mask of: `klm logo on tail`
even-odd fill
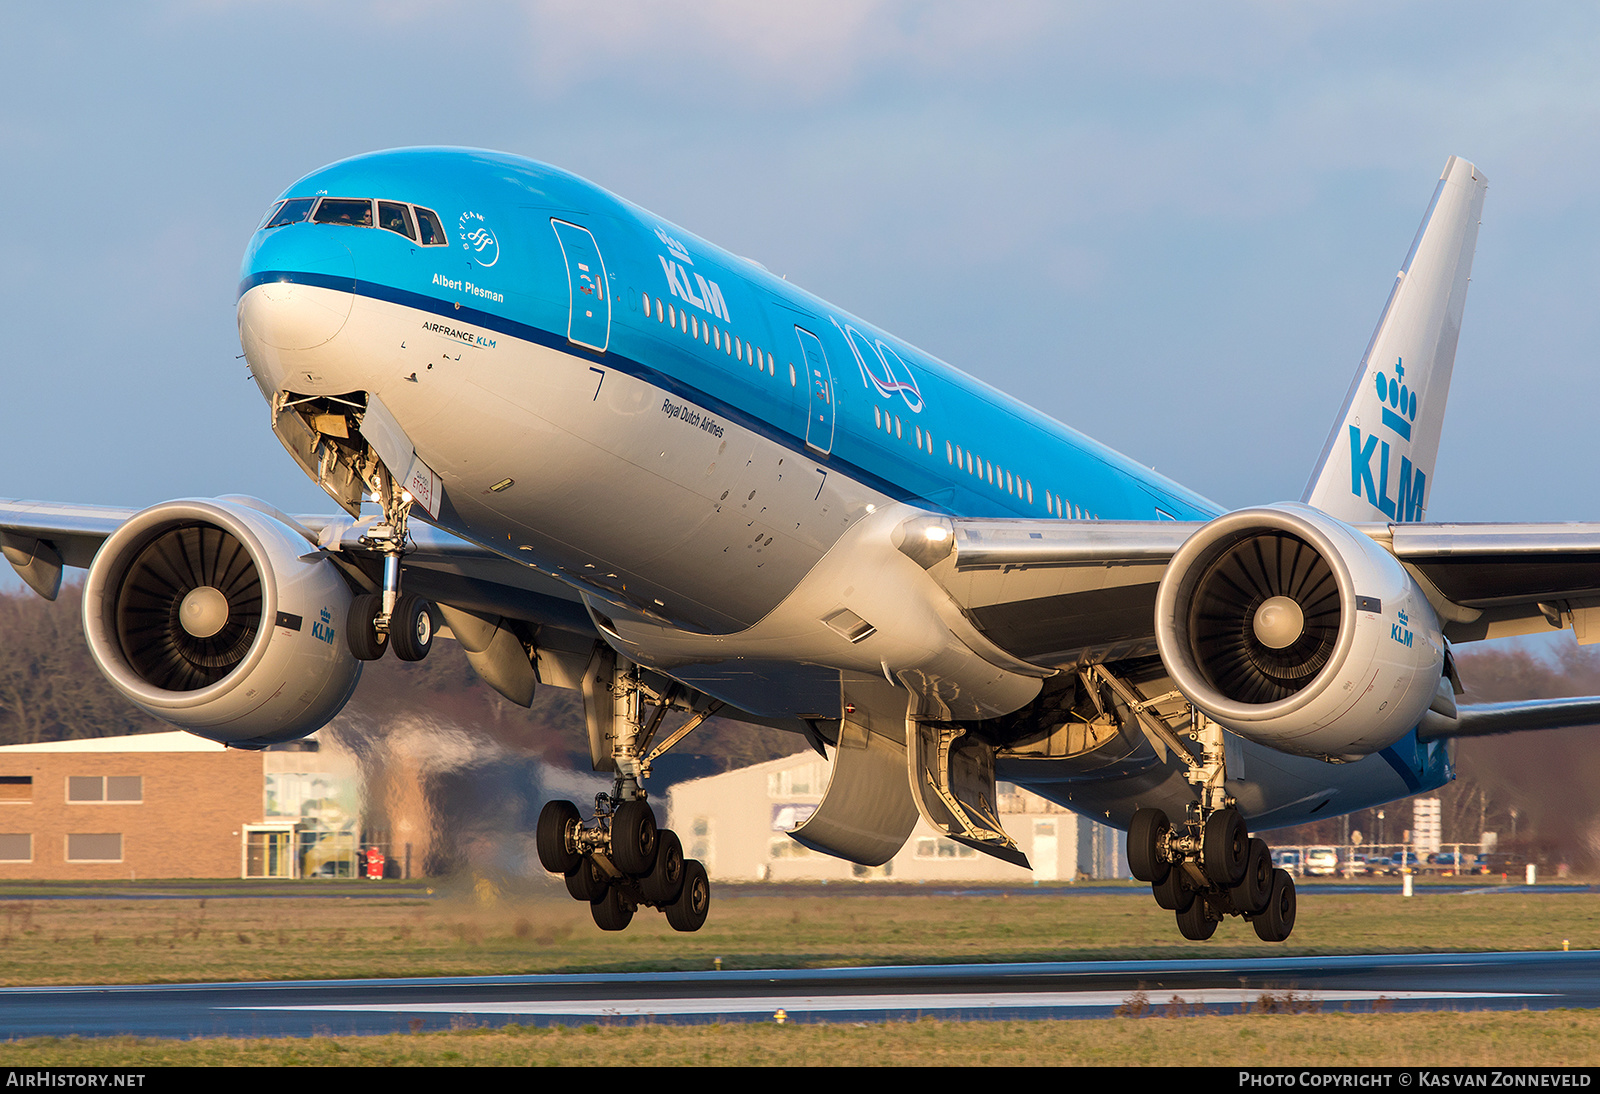
[[[1422,518],[1427,476],[1421,468],[1414,468],[1408,455],[1399,456],[1398,474],[1394,476],[1391,440],[1377,433],[1365,433],[1360,426],[1352,424],[1348,426],[1351,462],[1351,494],[1365,499],[1392,520],[1415,521]],[[1405,384],[1403,359],[1397,358],[1392,377],[1379,370],[1374,377],[1381,408],[1381,427],[1397,441],[1404,441],[1408,450],[1418,405],[1417,394]],[[1392,476],[1396,481],[1391,493]]]

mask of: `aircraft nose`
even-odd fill
[[[277,229],[261,238],[246,255],[242,272],[239,318],[242,333],[278,350],[307,350],[326,344],[342,330],[351,312],[355,284],[354,257],[329,229],[307,224]]]

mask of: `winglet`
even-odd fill
[[[1452,156],[1448,161],[1335,424],[1301,499],[1338,519],[1353,522],[1422,520],[1435,464],[1487,182],[1472,163]]]

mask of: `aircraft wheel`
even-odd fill
[[[621,931],[627,927],[633,917],[633,909],[623,901],[620,889],[614,886],[608,886],[604,895],[598,900],[590,903],[591,912],[595,922],[603,931]]]
[[[1236,907],[1242,912],[1248,914],[1261,913],[1266,907],[1271,893],[1274,869],[1272,865],[1270,849],[1263,839],[1254,838],[1250,840],[1245,876],[1239,885],[1232,890],[1232,897]]]
[[[428,603],[424,598],[413,594],[399,596],[391,617],[388,629],[396,655],[402,660],[414,662],[423,660],[431,649],[434,636],[433,620]]]
[[[1167,817],[1161,810],[1148,808],[1136,811],[1130,825],[1127,846],[1127,851],[1131,875],[1138,880],[1151,883],[1159,883],[1165,879],[1170,870],[1170,864],[1160,856],[1160,840],[1172,829]]]
[[[1293,879],[1284,869],[1275,869],[1273,873],[1272,889],[1265,910],[1252,918],[1252,924],[1259,938],[1268,942],[1284,942],[1293,931],[1296,916],[1297,904]]]
[[[1195,892],[1187,883],[1182,870],[1172,868],[1164,880],[1152,885],[1152,892],[1159,907],[1171,911],[1184,911],[1195,901]]]
[[[616,809],[611,821],[611,859],[623,873],[636,877],[648,875],[655,863],[658,840],[658,829],[653,811],[645,801],[635,799],[623,803]]]
[[[683,888],[685,872],[685,862],[680,838],[671,830],[660,830],[658,838],[656,861],[650,873],[641,879],[640,887],[648,903],[663,909],[676,901]]]
[[[1213,883],[1225,887],[1237,886],[1244,878],[1248,859],[1249,837],[1242,817],[1236,809],[1217,810],[1206,820],[1203,842],[1203,868],[1206,875]]]
[[[685,862],[682,889],[677,899],[664,909],[669,923],[675,930],[682,932],[698,931],[707,918],[710,900],[709,881],[703,864],[696,860],[689,860]]]
[[[575,805],[569,801],[551,801],[544,806],[539,817],[536,832],[536,843],[540,862],[547,871],[563,875],[576,868],[583,857],[579,852],[569,849],[567,835],[571,828],[579,822],[579,814]]]
[[[346,620],[346,639],[348,647],[353,656],[362,661],[374,661],[380,659],[388,647],[387,635],[379,633],[375,628],[376,619],[381,612],[382,594],[361,594],[352,598],[351,604]]]
[[[602,898],[611,887],[607,878],[591,856],[585,855],[575,868],[565,873],[565,882],[570,895],[578,901],[592,904]]]
[[[1210,916],[1206,899],[1193,899],[1187,908],[1176,912],[1176,921],[1181,934],[1187,939],[1193,941],[1205,941],[1214,935],[1218,921]]]

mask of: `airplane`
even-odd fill
[[[1297,919],[1294,884],[1257,833],[1392,802],[1448,782],[1453,738],[1600,721],[1600,698],[1462,706],[1454,644],[1570,626],[1581,642],[1600,637],[1600,524],[1448,524],[1425,519],[1487,181],[1471,162],[1449,158],[1301,499],[1230,511],[771,273],[566,171],[515,156],[473,149],[413,148],[356,156],[303,176],[274,200],[244,252],[236,309],[241,345],[280,442],[341,512],[294,518],[255,498],[178,499],[137,510],[32,502],[0,502],[0,546],[27,585],[53,599],[67,567],[86,568],[83,627],[100,670],[136,706],[206,739],[257,749],[315,732],[344,708],[366,662],[387,654],[418,661],[446,634],[494,689],[525,706],[540,685],[581,690],[592,765],[614,778],[587,821],[571,801],[546,804],[535,835],[541,861],[611,931],[648,906],[685,932],[703,925],[711,902],[706,871],[656,819],[645,787],[654,761],[712,715],[791,730],[829,760],[830,778],[817,810],[789,833],[805,846],[869,866],[889,861],[920,818],[951,839],[1025,867],[995,808],[1002,778],[1128,833],[1128,867],[1193,941],[1240,916],[1267,942],[1287,940]]]

